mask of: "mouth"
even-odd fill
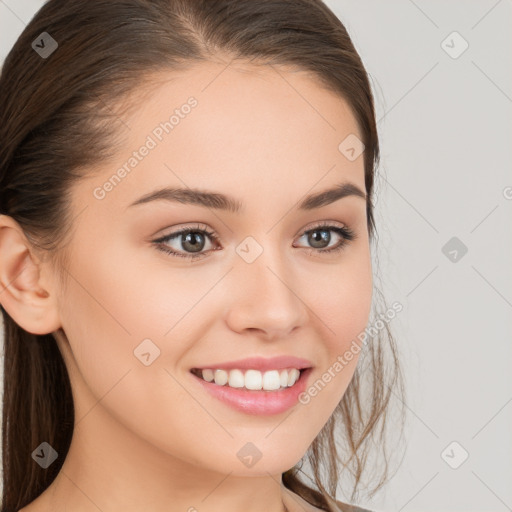
[[[271,369],[266,371],[262,371],[254,369],[248,369],[234,368],[230,369],[208,368],[192,368],[190,372],[203,381],[222,387],[251,391],[265,391],[269,392],[282,390],[293,387],[301,378],[304,373],[311,369],[311,367],[303,368],[297,368],[292,367],[283,369]]]
[[[262,373],[249,368],[245,370],[234,368],[229,370],[202,368],[204,369],[194,368],[190,370],[191,378],[210,396],[237,411],[248,415],[269,416],[283,413],[293,407],[297,406],[301,395],[307,387],[313,367],[297,369],[291,368],[268,370]]]

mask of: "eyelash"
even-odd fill
[[[191,233],[197,233],[206,234],[212,242],[218,242],[219,238],[215,233],[199,226],[190,228],[184,228],[153,241],[157,248],[159,250],[174,257],[186,258],[191,260],[195,260],[206,256],[210,251],[194,254],[193,253],[183,254],[173,250],[163,243],[177,238],[181,235],[185,235]],[[328,253],[337,253],[346,247],[346,245],[357,238],[355,232],[348,227],[333,226],[327,222],[323,222],[303,232],[300,237],[312,232],[321,230],[328,231],[333,231],[342,237],[339,244],[329,249],[319,249],[311,248],[308,252],[309,256],[314,252],[323,254]]]

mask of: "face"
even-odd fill
[[[305,73],[264,66],[205,64],[191,68],[179,76],[167,74],[124,123],[130,127],[117,159],[71,189],[75,231],[69,247],[68,287],[60,290],[58,309],[64,334],[58,340],[68,368],[73,387],[77,420],[102,422],[97,435],[106,436],[116,430],[130,433],[135,443],[156,448],[178,464],[243,476],[281,473],[299,461],[342,398],[357,365],[357,354],[339,368],[336,364],[368,323],[372,294],[372,276],[365,199],[355,194],[301,208],[306,197],[348,183],[365,193],[363,155],[350,160],[337,148],[348,135],[362,136],[347,103]],[[221,400],[212,388],[221,384],[207,383],[190,371],[195,368],[221,369],[225,363],[254,357],[269,358],[288,356],[303,359],[311,369],[301,373],[299,382],[285,391],[229,391],[225,394],[238,405]],[[169,196],[132,205],[147,195],[163,188],[185,189],[174,202]],[[205,205],[192,201],[191,189],[218,194]],[[241,463],[241,457],[260,453],[262,457],[253,465]],[[219,195],[227,196],[239,210],[224,208]],[[299,362],[278,362],[275,369],[298,367]],[[276,398],[278,392],[287,396],[285,400]],[[185,227],[192,232],[176,234]],[[317,391],[308,392],[317,381]]]

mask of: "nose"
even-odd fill
[[[291,332],[306,324],[308,316],[306,297],[301,297],[302,291],[298,289],[292,268],[286,267],[283,256],[269,250],[265,250],[253,263],[248,263],[241,259],[235,263],[235,267],[229,277],[229,302],[230,306],[226,318],[227,323],[232,330],[241,334],[245,331],[250,331],[267,340],[283,339],[290,336]]]

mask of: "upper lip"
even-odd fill
[[[288,368],[292,368],[303,369],[311,367],[312,363],[308,360],[292,356],[283,355],[281,356],[270,358],[254,357],[226,362],[214,363],[204,366],[193,368],[196,369],[223,369],[227,370],[234,369],[253,369],[261,371],[273,370],[274,369],[280,370]]]

